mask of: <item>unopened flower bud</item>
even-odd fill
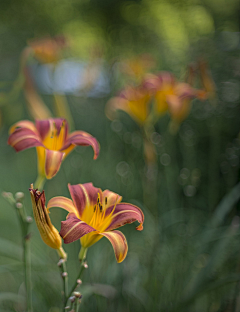
[[[66,258],[66,254],[62,248],[62,241],[58,231],[52,224],[49,215],[49,213],[46,208],[45,203],[45,196],[44,191],[40,192],[33,188],[33,185],[31,185],[30,191],[32,203],[33,212],[36,223],[42,239],[48,246],[52,248],[57,250],[61,258]]]
[[[57,264],[59,267],[65,262],[65,259],[60,259]]]
[[[74,296],[72,296],[68,299],[73,303],[75,301],[76,297]]]
[[[63,272],[62,275],[63,278],[68,276],[68,273],[67,272]]]
[[[86,270],[88,267],[88,266],[87,262],[84,262],[83,265]]]
[[[82,294],[79,292],[75,292],[73,293],[75,297],[76,298],[81,299],[82,298]]]
[[[32,223],[33,220],[31,216],[27,216],[26,219],[27,224],[28,223]]]
[[[18,202],[17,201],[16,206],[19,210],[20,209],[23,207],[22,203]]]
[[[82,284],[82,280],[80,279],[77,280],[78,285],[81,285]]]
[[[24,197],[24,193],[22,192],[17,192],[15,195],[15,199],[18,201],[23,199]]]

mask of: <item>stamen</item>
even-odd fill
[[[94,207],[94,213],[96,210],[96,204]]]
[[[105,205],[107,205],[107,197],[105,197]]]
[[[99,203],[100,212],[102,212],[102,208],[103,208],[101,204]]]

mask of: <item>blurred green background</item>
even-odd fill
[[[45,184],[46,199],[61,195],[69,197],[67,183],[73,184],[91,182],[98,187],[111,190],[123,196],[123,201],[138,205],[146,215],[143,232],[135,231],[135,225],[128,225],[122,229],[128,241],[129,251],[126,259],[120,264],[116,263],[111,245],[105,238],[88,250],[88,267],[83,276],[83,284],[80,289],[83,294],[81,309],[85,311],[195,311],[240,311],[240,289],[239,206],[240,188],[239,184],[240,128],[240,44],[239,25],[240,6],[238,0],[127,1],[117,0],[17,0],[2,0],[0,6],[0,107],[1,113],[0,146],[0,190],[14,192],[21,191],[25,193],[25,205],[30,216],[32,212],[28,188],[37,176],[36,149],[30,149],[17,154],[7,143],[8,130],[14,122],[24,119],[32,119],[28,111],[19,76],[20,60],[21,53],[30,39],[61,35],[67,38],[69,46],[64,53],[64,59],[74,63],[65,66],[79,67],[79,72],[60,71],[56,77],[61,93],[66,95],[76,129],[87,131],[97,138],[101,146],[100,156],[95,162],[91,148],[77,147],[67,158],[56,176]],[[164,115],[156,124],[152,142],[156,147],[158,167],[148,173],[144,162],[142,135],[138,125],[125,113],[119,112],[116,119],[110,122],[105,115],[105,106],[108,100],[130,81],[119,69],[119,62],[146,52],[157,61],[152,73],[167,69],[183,80],[189,64],[203,58],[208,62],[216,87],[216,103],[193,101],[190,115],[181,125],[178,133],[174,136],[168,133],[169,114]],[[24,294],[20,227],[14,210],[4,199],[0,197],[0,311],[25,311],[24,303],[21,299]],[[61,312],[61,296],[62,282],[57,266],[58,258],[56,253],[42,242],[34,221],[31,230],[33,306],[35,311]],[[42,98],[50,110],[54,113],[53,84],[46,83],[46,65],[32,59],[31,68]],[[80,246],[78,241],[64,247],[68,253],[68,263],[69,278],[71,285],[78,271],[79,264],[77,259]],[[86,91],[71,87],[79,78],[79,85],[83,84],[84,77],[80,69],[92,63],[97,64],[97,77]],[[52,223],[60,230],[60,221],[65,219],[66,212],[54,208],[51,212]],[[146,184],[157,181],[157,188],[150,192]]]

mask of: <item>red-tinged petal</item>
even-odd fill
[[[47,208],[48,209],[55,207],[61,208],[69,212],[70,213],[74,213],[78,218],[79,216],[78,212],[73,203],[72,200],[69,199],[65,197],[61,196],[57,196],[50,199],[48,203]]]
[[[136,221],[137,221],[141,224],[135,229],[140,230],[144,229],[142,225],[144,221],[144,216],[142,210],[136,206],[133,205],[128,203],[121,203],[116,205],[115,210],[113,205],[112,207],[107,208],[105,216],[106,217],[111,214],[112,210],[114,210],[111,217],[111,221],[110,225],[106,228],[106,231],[112,230],[122,226],[125,224],[132,223]]]
[[[111,243],[113,247],[115,253],[116,259],[118,263],[122,262],[125,258],[127,254],[128,248],[127,240],[126,239],[122,232],[118,231],[108,231],[110,232],[106,232],[100,233],[100,234],[106,237]]]
[[[95,160],[98,156],[100,147],[98,142],[97,139],[92,136],[88,133],[83,131],[75,131],[68,136],[64,145],[61,149],[61,151],[63,151],[69,148],[71,145],[76,146],[90,146],[93,148],[94,152],[94,158]]]
[[[101,189],[94,187],[92,183],[84,183],[86,184],[82,184],[72,185],[68,184],[69,190],[75,206],[77,209],[79,213],[80,217],[82,217],[82,215],[85,209],[90,209],[92,213],[93,211],[93,206],[97,203],[98,195],[99,193],[100,197],[100,201],[101,199],[102,193]]]
[[[64,140],[66,139],[68,132],[68,125],[67,121],[63,118],[48,118],[50,119],[41,120],[37,120],[36,123],[36,127],[42,140],[44,140],[49,133],[49,131],[54,132],[55,128],[57,130],[56,135],[59,135],[62,125],[65,129],[65,136]]]
[[[18,128],[9,136],[8,143],[8,144],[12,146],[17,152],[33,147],[39,146],[43,146],[43,145],[38,135],[33,131],[29,129],[25,128]]]
[[[79,218],[78,219],[74,213],[70,213],[68,216],[66,221],[62,221],[61,223],[61,227],[60,234],[66,244],[70,243],[77,240],[88,233],[92,232],[96,230],[87,224],[83,221],[82,222]]]
[[[44,120],[36,120],[36,127],[40,136],[43,141],[49,132],[50,128],[50,120],[52,119],[46,119]]]
[[[103,204],[105,204],[105,209],[113,205],[120,203],[122,199],[122,196],[118,195],[118,194],[113,192],[109,190],[105,190],[102,192]]]
[[[10,128],[9,133],[11,134],[18,128],[23,128],[31,130],[36,133],[36,135],[38,134],[37,130],[33,122],[26,120],[22,120],[24,121],[20,121],[16,123]]]
[[[59,169],[61,165],[64,155],[64,153],[58,151],[50,150],[46,149],[45,152],[46,153],[45,168],[46,177],[47,179],[51,179],[54,175],[55,176]]]

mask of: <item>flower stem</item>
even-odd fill
[[[40,175],[39,174],[34,184],[34,187],[37,189],[42,190],[45,183],[45,179],[46,180],[44,176]]]
[[[27,216],[24,207],[22,203],[24,196],[24,194],[20,192],[15,194],[15,199],[12,194],[4,192],[3,195],[8,201],[15,209],[17,213],[19,222],[21,226],[22,237],[23,251],[24,274],[25,278],[26,298],[26,304],[27,308],[26,312],[31,312],[33,311],[32,306],[32,301],[31,280],[31,261],[30,242],[30,238],[29,227],[30,223],[32,220],[32,218]]]
[[[27,308],[27,312],[32,312],[32,300],[31,281],[31,262],[30,243],[30,235],[28,234],[26,235],[25,235],[23,243],[24,251],[24,264],[25,280],[26,294]]]
[[[68,301],[72,294],[76,289],[79,285],[79,280],[81,277],[83,272],[86,267],[86,266],[81,260],[81,262],[80,266],[81,264],[80,270],[77,276],[74,284],[71,290],[66,298],[64,303],[64,307],[63,311],[65,311],[65,307],[66,307]]]
[[[63,280],[63,301],[65,305],[65,301],[69,298],[67,297],[68,293],[68,276],[66,264],[66,258],[64,259],[61,258],[58,264],[60,268],[61,274],[61,276]],[[65,309],[65,306],[64,307]]]

